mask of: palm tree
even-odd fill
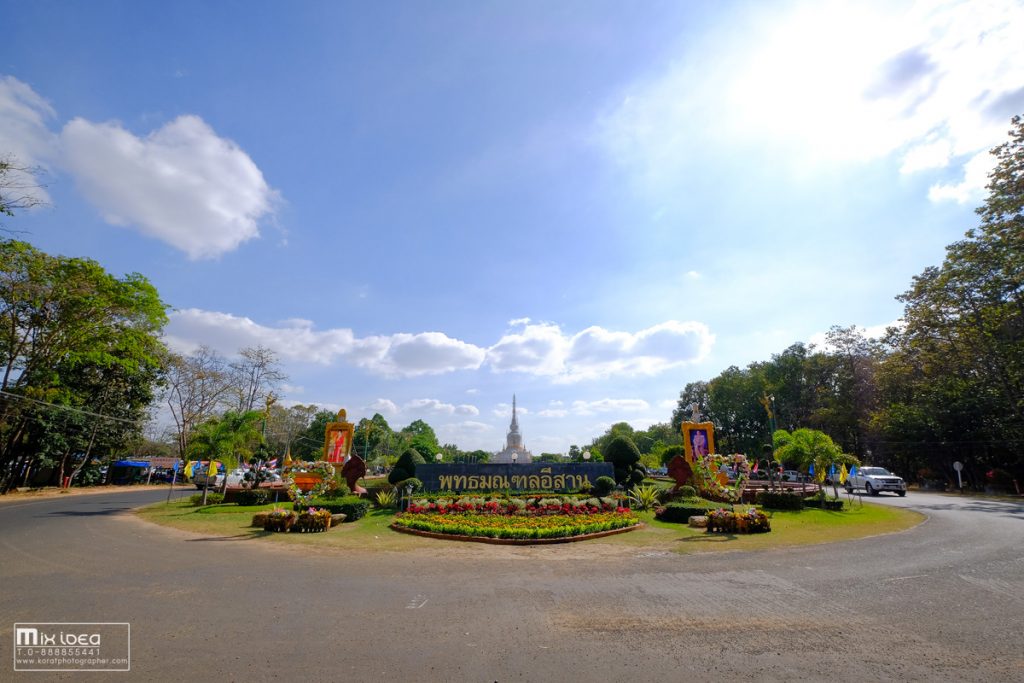
[[[823,481],[825,473],[833,467],[843,465],[860,465],[856,457],[843,453],[840,447],[825,433],[814,429],[800,428],[791,433],[784,430],[777,430],[773,435],[774,457],[779,464],[788,463],[801,471],[808,470],[813,466],[818,478]],[[835,494],[838,498],[838,491],[834,478],[832,483]]]
[[[263,442],[259,424],[263,416],[263,411],[250,411],[242,412],[228,411],[218,418],[213,418],[199,426],[190,439],[189,448],[201,456],[205,455],[210,461],[219,460],[224,463],[226,469],[230,470],[238,466],[240,456],[244,458],[251,456],[252,452]],[[204,489],[204,497],[203,504],[205,504],[209,484]]]

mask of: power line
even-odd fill
[[[141,423],[142,419],[131,420],[102,414],[69,406],[44,401],[0,390],[0,395],[49,407],[94,417],[136,425]]]

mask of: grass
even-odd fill
[[[643,528],[628,533],[584,542],[598,554],[603,546],[625,549],[638,549],[684,553],[733,550],[754,551],[850,540],[906,530],[923,521],[923,515],[905,509],[866,503],[851,510],[836,512],[813,509],[797,511],[767,511],[771,520],[772,532],[763,534],[723,535],[705,533],[703,529],[692,529],[686,525],[661,522],[654,518],[653,512],[636,512],[645,524]],[[389,528],[394,513],[374,508],[362,519],[326,532],[313,534],[271,533],[250,526],[252,514],[274,508],[273,504],[243,507],[232,504],[195,507],[181,501],[168,504],[160,503],[138,510],[139,517],[150,522],[202,535],[228,538],[262,540],[293,545],[350,551],[400,551],[422,549],[439,550],[440,541],[396,533]]]

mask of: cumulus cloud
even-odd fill
[[[98,123],[75,117],[57,134],[49,126],[58,113],[28,85],[10,76],[0,79],[0,149],[18,159],[24,165],[54,166],[70,172],[82,194],[99,210],[108,223],[133,229],[172,245],[194,259],[217,257],[259,235],[259,222],[272,214],[278,196],[249,155],[238,144],[217,134],[206,122],[196,115],[183,115],[141,138],[117,122]],[[46,200],[45,190],[36,189],[37,197]]]
[[[272,212],[275,194],[252,159],[235,143],[219,136],[198,116],[181,116],[142,139],[116,123],[93,123],[77,117],[66,125],[61,136],[65,152],[65,161],[83,194],[101,211],[108,222],[116,225],[134,227],[183,251],[192,259],[216,257],[259,235],[258,221]]]
[[[933,189],[928,196],[934,200],[956,200],[979,194],[985,183],[970,166],[974,156],[1004,139],[1011,115],[1019,112],[1024,102],[1020,73],[1024,73],[1024,41],[1020,40],[1020,26],[1024,24],[1024,6],[1014,0],[921,2],[910,5],[827,2],[767,6],[748,11],[700,43],[687,43],[687,52],[658,72],[632,84],[596,123],[596,135],[611,156],[630,170],[640,185],[665,190],[697,153],[718,152],[721,144],[781,144],[794,160],[865,161],[894,155],[905,174],[948,167],[964,176],[954,184]]]
[[[409,333],[359,337],[349,328],[316,330],[311,320],[289,319],[269,327],[245,317],[191,308],[172,312],[166,334],[167,342],[175,349],[187,353],[204,344],[229,355],[241,348],[260,345],[273,349],[284,359],[328,365],[340,361],[389,377],[411,377],[477,369],[487,363],[494,372],[519,372],[548,377],[557,382],[572,382],[615,375],[653,375],[675,367],[702,360],[709,352],[715,338],[703,323],[670,321],[633,333],[612,331],[594,326],[570,336],[552,323],[528,324],[501,337],[497,343],[486,349],[439,332]],[[511,405],[502,404],[498,409],[510,411]]]
[[[710,352],[714,337],[704,323],[669,321],[634,333],[611,331],[594,325],[572,336],[564,334],[559,326],[549,323],[526,324],[523,329],[508,333],[488,350],[488,363],[497,373],[514,371],[550,377],[562,383],[617,375],[654,375],[673,367],[700,361]]]
[[[549,408],[538,411],[537,416],[547,418],[561,418],[565,417],[569,414],[568,410],[560,408]]]
[[[328,365],[340,360],[377,374],[393,377],[409,377],[444,373],[462,369],[478,369],[484,358],[486,350],[436,332],[357,338],[350,328],[316,330],[309,320],[288,320],[275,327],[261,325],[248,318],[230,314],[190,308],[172,312],[166,334],[167,343],[177,350],[188,353],[204,344],[227,354],[235,353],[240,348],[260,345],[273,349],[285,360],[311,362]]]
[[[577,400],[572,403],[572,410],[574,414],[584,416],[594,415],[600,413],[617,412],[634,412],[646,410],[650,407],[647,401],[640,399],[605,399],[587,401]]]
[[[492,410],[492,414],[497,417],[510,418],[512,411],[512,404],[508,403],[498,403]],[[516,411],[518,415],[526,415],[530,413],[530,410],[526,407],[517,404]]]
[[[391,400],[383,398],[377,398],[374,402],[367,406],[367,410],[375,413],[379,413],[387,415],[396,415],[399,411],[398,406]]]

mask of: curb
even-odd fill
[[[467,542],[473,542],[497,545],[543,545],[571,543],[614,535],[635,530],[644,526],[643,522],[639,524],[627,527],[577,536],[542,539],[507,539],[476,536],[469,536],[439,533],[413,529],[392,524],[388,527],[397,532],[437,539]]]

